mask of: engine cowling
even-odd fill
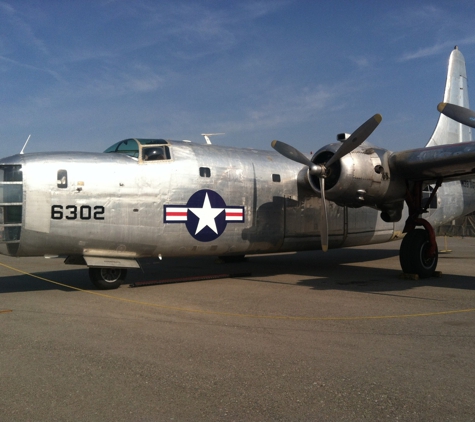
[[[400,221],[404,202],[404,196],[406,188],[404,180],[390,174],[388,159],[390,151],[377,147],[365,142],[358,147],[331,165],[327,170],[327,176],[325,182],[325,197],[341,206],[354,207],[368,206],[382,211],[381,217],[385,221]],[[333,156],[340,145],[336,143],[325,146],[316,152],[311,161],[316,164],[325,164]],[[317,195],[321,195],[319,178],[308,171],[307,176],[310,185]]]

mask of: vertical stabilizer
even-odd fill
[[[453,104],[467,108],[469,108],[468,87],[465,60],[462,54],[456,46],[450,55],[448,69],[446,84],[443,102]],[[457,143],[464,142],[468,142],[472,140],[471,128],[456,122],[444,115],[440,114],[439,120],[432,136],[426,146],[432,146]]]

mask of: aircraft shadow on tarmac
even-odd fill
[[[251,256],[243,262],[217,263],[216,258],[171,258],[160,261],[156,259],[147,259],[141,260],[142,269],[129,270],[127,279],[122,288],[127,287],[132,283],[170,280],[171,282],[189,277],[202,277],[217,275],[229,276],[259,283],[273,283],[291,285],[319,290],[343,290],[365,292],[403,291],[422,286],[432,286],[471,290],[475,289],[475,277],[447,273],[439,277],[418,280],[400,279],[398,251],[394,249],[379,249],[336,249],[324,254],[320,251],[301,252],[288,254]],[[8,276],[0,277],[0,293],[53,290],[72,291],[68,286],[78,289],[89,290],[93,288],[89,280],[87,269],[67,266],[58,261],[58,270],[33,273],[44,280],[26,275]],[[22,269],[22,260],[18,260],[16,268]],[[65,285],[54,284],[45,280],[51,280]],[[147,286],[142,288],[159,288],[161,286]],[[445,255],[443,259],[455,259]],[[288,275],[288,283],[282,276]]]

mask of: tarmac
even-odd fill
[[[439,255],[441,276],[422,280],[401,279],[398,252],[400,242],[347,249],[249,257],[245,262],[224,264],[210,258],[143,260],[141,270],[130,270],[125,284],[115,291],[98,291],[91,286],[86,267],[66,266],[60,259],[0,257],[0,421],[408,421],[475,421],[475,238],[448,238],[448,246],[453,252]],[[189,281],[131,288],[129,283],[187,280]],[[444,238],[438,238],[439,250],[445,248]]]

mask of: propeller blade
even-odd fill
[[[352,151],[364,142],[372,133],[380,123],[382,120],[382,116],[379,114],[375,114],[352,133],[350,137],[346,140],[345,140],[337,151],[330,159],[326,164],[327,168],[340,159],[344,156]]]
[[[305,155],[293,147],[285,143],[275,140],[270,144],[274,149],[282,155],[289,159],[311,167],[314,165]]]
[[[291,160],[302,164],[308,166],[312,174],[319,175],[323,173],[323,167],[315,164],[302,153],[295,148],[285,143],[280,141],[275,140],[270,144],[275,150],[285,157]]]
[[[321,244],[323,252],[327,252],[328,248],[328,223],[326,203],[325,194],[325,177],[321,176],[319,179],[321,195],[321,204],[320,225],[319,223],[320,228]]]
[[[441,102],[437,107],[438,111],[448,117],[460,123],[468,126],[475,129],[475,111],[456,105],[448,103]]]

